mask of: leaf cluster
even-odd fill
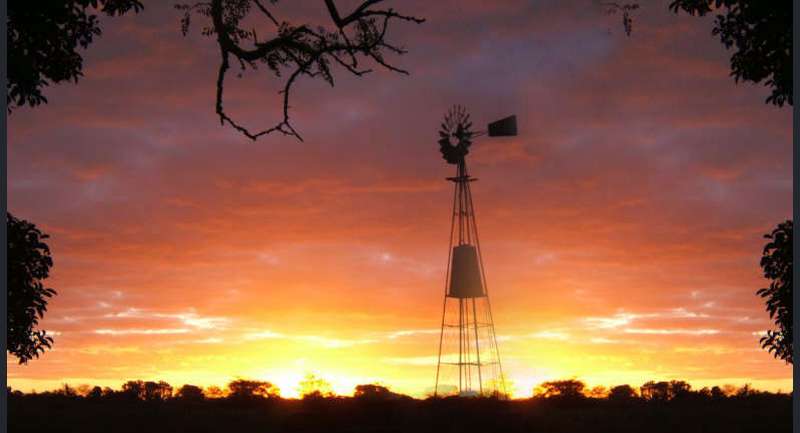
[[[122,15],[132,10],[138,14],[144,7],[139,0],[80,0],[28,2],[17,0],[8,2],[7,35],[7,97],[8,111],[23,105],[35,106],[48,102],[43,90],[52,83],[69,81],[76,82],[82,76],[83,58],[78,49],[85,49],[102,33],[98,16],[93,10],[112,17]]]
[[[761,345],[776,357],[789,363],[793,363],[793,317],[792,313],[793,283],[793,248],[792,244],[793,223],[790,219],[778,225],[771,233],[764,235],[770,241],[763,247],[763,255],[760,262],[765,278],[771,280],[769,287],[759,289],[756,294],[765,299],[766,309],[777,327],[773,330],[768,330],[760,340]]]
[[[45,288],[42,281],[48,277],[53,263],[48,245],[44,242],[48,237],[33,224],[7,213],[8,261],[8,287],[7,334],[8,352],[17,357],[21,365],[52,347],[53,339],[45,331],[37,328],[39,321],[47,310],[48,299],[57,293],[51,288]]]
[[[741,80],[756,83],[762,82],[773,91],[766,99],[766,103],[782,106],[786,103],[793,106],[792,59],[792,16],[793,4],[792,0],[673,0],[669,7],[674,12],[683,11],[691,15],[703,16],[713,12],[717,13],[714,27],[712,31],[728,49],[732,48],[736,50],[730,59],[731,74],[737,82]]]

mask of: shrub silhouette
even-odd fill
[[[169,399],[172,395],[172,386],[163,381],[156,382],[136,380],[137,381],[129,381],[123,384],[122,391],[123,395],[131,399],[135,399],[147,401],[159,401]]]
[[[585,398],[584,392],[585,388],[585,384],[578,380],[571,379],[565,380],[544,382],[534,390],[534,395],[535,395],[545,398],[555,398],[575,400]]]
[[[620,385],[612,387],[609,391],[607,397],[610,401],[621,402],[627,402],[638,397],[635,389],[629,385]]]
[[[312,374],[308,374],[299,384],[301,396],[305,399],[315,399],[327,397],[332,397],[333,393],[331,385],[327,381]]]
[[[205,397],[203,391],[203,389],[195,385],[185,384],[176,392],[175,397],[181,399],[185,400],[194,401],[203,400]]]
[[[217,386],[208,386],[203,392],[205,397],[213,399],[217,399],[224,398],[226,395],[225,391],[221,388]]]
[[[371,400],[393,400],[403,398],[405,398],[405,396],[390,391],[387,387],[375,384],[366,384],[355,386],[354,397],[358,399]]]
[[[656,382],[650,381],[644,384],[640,388],[640,393],[642,398],[649,401],[670,401],[676,399],[681,399],[690,397],[692,395],[691,390],[691,385],[684,381],[673,380],[668,382],[664,381]]]
[[[86,395],[85,397],[92,400],[96,400],[100,399],[103,395],[103,390],[98,386],[94,386]]]
[[[279,394],[279,389],[269,382],[242,379],[238,379],[229,383],[228,386],[229,393],[227,398],[250,400],[258,398],[266,398],[277,397]]]

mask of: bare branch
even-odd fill
[[[406,50],[385,41],[390,20],[397,20],[422,24],[425,19],[400,14],[392,9],[372,9],[385,0],[366,0],[343,18],[340,14],[333,0],[324,1],[334,27],[330,30],[323,27],[313,28],[307,25],[294,26],[287,22],[280,22],[262,0],[211,0],[207,2],[184,7],[187,14],[191,11],[210,17],[212,26],[203,31],[209,35],[215,35],[220,49],[220,65],[217,78],[216,111],[222,124],[228,124],[244,135],[254,140],[261,136],[276,132],[302,139],[290,123],[289,112],[290,107],[289,98],[292,86],[302,76],[321,78],[333,86],[335,79],[330,65],[337,64],[355,76],[362,76],[373,71],[368,68],[359,68],[358,57],[362,56],[393,72],[408,74],[406,70],[394,66],[384,58],[384,53],[405,54]],[[276,125],[258,132],[253,132],[230,117],[224,109],[224,87],[232,55],[244,70],[248,66],[256,70],[259,63],[266,64],[272,75],[280,78],[282,69],[292,67],[292,73],[288,76],[280,93],[283,95],[283,119]],[[238,24],[250,12],[252,4],[274,25],[276,34],[270,39],[260,41],[254,29],[244,31]],[[188,27],[189,19],[185,18],[182,22]]]
[[[639,4],[635,2],[622,4],[615,2],[601,2],[601,5],[607,8],[605,12],[609,15],[614,14],[617,12],[622,12],[623,26],[625,32],[627,36],[630,36],[632,32],[632,11],[639,9]]]
[[[273,23],[277,28],[280,25],[277,20],[259,0],[253,0],[257,7],[261,10],[263,14],[267,16],[269,20],[273,22]]]
[[[360,14],[364,13],[369,6],[379,3],[384,0],[368,0],[358,7],[354,12],[344,19],[341,18],[339,14],[334,1],[332,0],[324,0],[332,19],[338,28],[343,28],[359,18]]]

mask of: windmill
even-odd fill
[[[486,132],[472,132],[472,123],[466,109],[461,106],[454,106],[448,111],[441,126],[439,144],[443,158],[450,164],[456,165],[456,176],[446,179],[455,183],[448,264],[447,268],[434,396],[456,393],[462,396],[491,395],[507,395],[494,327],[477,229],[473,200],[471,194],[470,183],[477,180],[469,175],[466,163],[466,156],[474,138],[484,135],[494,137],[517,135],[516,116],[510,116],[489,124]]]

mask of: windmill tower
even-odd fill
[[[472,124],[465,109],[456,105],[446,115],[440,131],[440,149],[445,160],[456,167],[456,176],[446,179],[455,183],[449,254],[446,278],[434,396],[457,394],[461,396],[493,395],[507,395],[496,338],[477,229],[474,205],[471,194],[470,184],[478,179],[469,176],[466,159],[472,139],[487,133],[470,131]],[[489,124],[488,136],[516,136],[516,116],[511,116]]]

